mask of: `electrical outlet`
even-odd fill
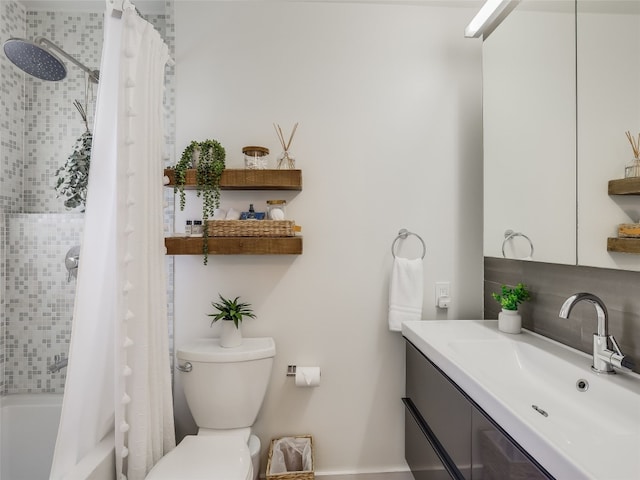
[[[440,308],[448,308],[451,301],[451,293],[450,282],[447,281],[435,282],[435,305]]]

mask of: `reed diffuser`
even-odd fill
[[[634,138],[628,130],[626,135],[632,147],[634,158],[632,161],[625,166],[625,178],[640,177],[640,133],[637,138]]]
[[[298,123],[296,123],[293,128],[290,136],[288,142],[285,142],[285,138],[281,128],[278,124],[274,124],[274,128],[283,149],[283,151],[278,158],[277,165],[277,169],[295,169],[295,157],[291,154],[290,149],[291,144],[297,129]]]

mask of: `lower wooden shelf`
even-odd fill
[[[640,238],[625,238],[609,237],[607,240],[607,251],[612,252],[625,253],[640,254]]]
[[[209,255],[297,255],[302,254],[303,244],[301,235],[290,237],[208,237],[208,247]],[[202,255],[203,239],[199,237],[165,237],[165,244],[167,251],[167,255]]]
[[[610,180],[608,183],[608,195],[640,195],[640,177],[631,177],[629,178]]]

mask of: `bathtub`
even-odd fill
[[[0,397],[0,480],[48,480],[51,466],[61,409],[62,395],[40,394],[24,395],[20,394]],[[64,480],[115,480],[115,473],[113,447],[113,439],[110,434],[88,455],[80,461]]]

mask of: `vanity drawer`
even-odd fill
[[[437,442],[425,428],[419,415],[415,410],[415,407],[410,400],[404,398],[405,408],[405,457],[415,480],[459,480],[463,478],[456,468],[451,466],[450,461],[438,446]]]
[[[444,376],[434,367],[430,361],[409,342],[406,342],[406,395],[415,406],[417,410],[458,469],[461,473],[464,479],[471,480],[470,462],[471,456],[471,405],[464,395]]]

